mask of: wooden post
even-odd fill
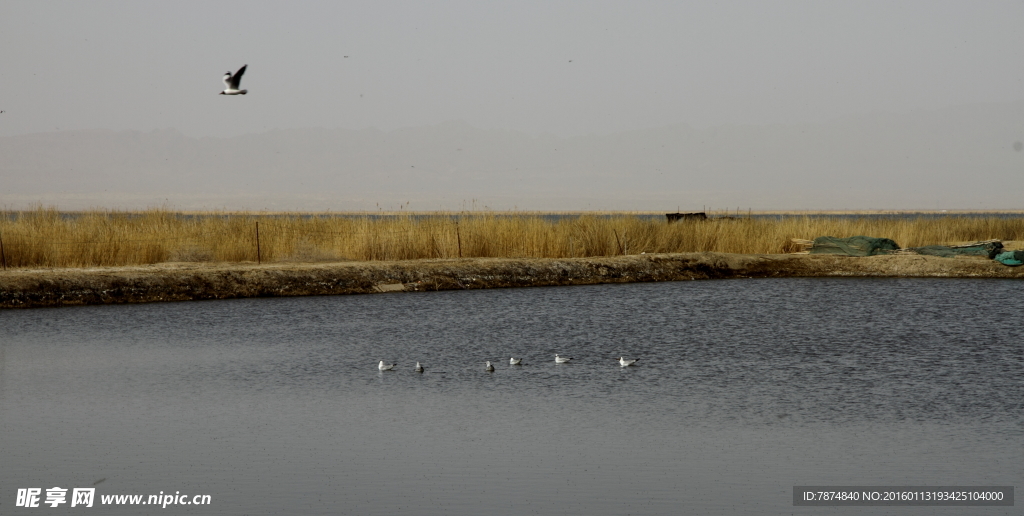
[[[258,264],[261,264],[261,252],[260,248],[259,229],[259,225],[257,220],[255,224],[256,226],[256,236],[257,254]]]
[[[625,251],[621,243],[617,234],[617,231],[613,229],[613,234],[615,235],[616,241],[619,247],[620,251],[620,253],[624,255]]]
[[[458,253],[460,258],[462,258],[461,239],[458,222],[456,222],[457,239],[458,245]]]
[[[4,251],[2,239],[2,235],[0,235],[0,261],[2,261],[3,269],[4,270],[8,269],[7,268],[6,259]]]

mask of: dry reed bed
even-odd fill
[[[841,237],[860,235],[891,238],[905,248],[991,239],[1024,240],[1024,217],[866,217],[852,218],[801,216],[780,218],[740,218],[668,223],[647,217],[578,215],[549,218],[534,214],[442,213],[427,215],[385,217],[370,216],[233,214],[219,213],[186,215],[164,210],[137,212],[97,211],[68,215],[49,208],[0,215],[0,235],[7,267],[69,267],[139,265],[171,261],[268,262],[318,262],[352,260],[364,261],[462,257],[557,258],[649,253],[710,252],[753,254],[775,254],[796,251],[789,240],[827,235]]]

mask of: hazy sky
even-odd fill
[[[568,136],[684,124],[699,128],[731,124],[759,124],[824,121],[852,114],[933,109],[970,103],[1018,101],[1024,96],[1024,2],[852,1],[658,2],[466,1],[136,2],[1,0],[0,5],[0,111],[0,136],[73,129],[147,130],[173,128],[189,136],[229,136],[292,128],[390,129],[462,120],[476,127]],[[221,97],[223,72],[250,65],[241,85],[251,91],[247,96]]]

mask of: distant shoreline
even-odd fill
[[[366,262],[299,263],[164,263],[140,266],[38,269],[11,269],[0,272],[0,308],[27,308],[263,297],[277,297],[552,286],[717,279],[803,277],[878,277],[993,278],[1024,279],[1024,267],[1011,268],[980,257],[947,258],[917,255],[893,255],[856,258],[826,255],[751,255],[720,253],[680,253],[553,259],[472,258]]]

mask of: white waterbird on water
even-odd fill
[[[384,361],[380,361],[378,367],[379,371],[389,371],[393,369],[397,364],[385,364]]]
[[[415,371],[420,373],[424,372],[424,369],[422,365],[418,362],[416,362]]]
[[[517,359],[513,357],[510,357],[510,365],[521,365],[522,363],[522,359]]]
[[[636,363],[638,359],[629,360],[625,359],[621,357],[620,356],[619,361],[621,367],[631,366],[635,364]]]
[[[558,363],[567,363],[574,358],[570,357],[561,357],[557,354],[555,354],[555,362]]]
[[[494,370],[494,368],[492,364],[488,361],[486,363],[485,370],[489,372],[493,372]]]
[[[247,90],[239,89],[240,85],[240,81],[248,65],[246,64],[233,74],[229,71],[224,74],[223,81],[227,88],[219,94],[223,95],[243,95],[247,94]]]

